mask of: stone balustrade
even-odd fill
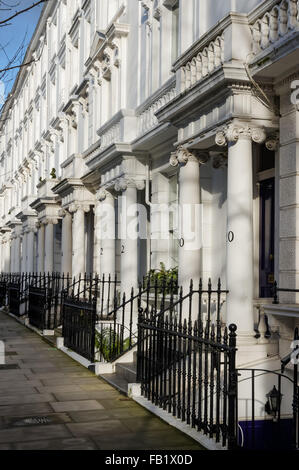
[[[158,120],[155,114],[157,111],[173,99],[176,95],[176,86],[172,82],[170,87],[164,91],[166,92],[153,101],[152,101],[140,110],[140,114],[138,116],[138,136],[144,134],[153,128],[158,124]]]
[[[179,82],[180,83],[179,90],[181,92],[188,90],[198,82],[209,75],[224,63],[224,38],[222,33],[206,44],[199,44],[197,49],[196,47],[194,56],[178,69],[180,79]]]
[[[101,150],[103,150],[108,147],[112,144],[116,142],[120,142],[121,140],[121,125],[120,121],[110,127],[100,136],[101,138]]]
[[[298,31],[299,23],[298,19],[299,13],[299,0],[283,0],[279,2],[272,2],[270,7],[266,12],[262,9],[262,15],[254,19],[251,24],[252,42],[252,51],[255,55],[266,49],[273,44],[285,39],[291,35],[294,31]]]

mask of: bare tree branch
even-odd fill
[[[14,14],[7,18],[1,21],[0,22],[0,27],[1,27],[13,19],[22,14],[29,11],[34,8],[43,3],[47,2],[49,0],[39,0],[38,2],[34,3],[30,6],[14,13]]]

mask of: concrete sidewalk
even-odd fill
[[[37,450],[93,450],[97,449],[110,450],[203,450],[201,446],[190,438],[162,421],[134,402],[119,393],[105,382],[61,352],[50,346],[35,334],[0,311],[0,340],[5,342],[6,366],[0,366],[0,450],[18,449]]]

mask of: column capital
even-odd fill
[[[57,225],[58,223],[58,218],[52,217],[46,217],[43,222],[45,224],[43,225],[48,225],[52,224],[53,225]]]
[[[114,186],[114,190],[117,192],[123,192],[127,190],[129,188],[133,188],[138,190],[142,190],[145,188],[145,184],[144,180],[136,180],[133,178],[127,176],[122,178],[117,179]]]
[[[223,147],[228,145],[228,143],[236,143],[240,139],[250,139],[254,142],[260,144],[264,143],[267,137],[265,129],[262,127],[254,127],[247,125],[242,126],[235,124],[231,124],[226,126],[220,130],[216,133],[215,141],[217,145]]]
[[[214,169],[218,169],[227,167],[228,163],[228,157],[227,152],[210,152],[210,155],[212,159],[212,164]]]
[[[170,160],[169,162],[171,166],[176,167],[180,164],[182,165],[186,165],[189,161],[192,161],[201,164],[199,165],[206,163],[209,159],[209,153],[201,150],[195,149],[188,149],[182,146],[180,146],[177,150],[171,153]]]
[[[58,212],[58,217],[62,218],[62,219],[67,216],[70,216],[71,215],[69,210],[65,209],[59,209]]]
[[[91,212],[90,211],[90,205],[83,204],[79,203],[73,203],[68,207],[68,211],[72,214],[77,212],[78,211],[82,211],[85,213]]]
[[[58,216],[62,218],[66,216],[65,215],[67,214],[67,211],[64,209],[59,209],[58,212]]]
[[[277,133],[268,137],[265,144],[267,149],[270,151],[277,151],[277,150],[279,146],[279,134]]]
[[[109,190],[104,188],[101,188],[97,191],[96,195],[96,199],[101,202],[103,202],[108,198],[113,196]]]

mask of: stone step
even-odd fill
[[[128,382],[116,373],[112,373],[114,374],[100,374],[100,377],[115,388],[121,393],[127,396],[128,394]]]
[[[104,379],[108,383],[114,387],[122,393],[128,396],[128,383],[136,383],[136,365],[133,361],[132,363],[120,363],[116,364],[116,368],[115,373],[109,374],[101,374],[100,377]]]
[[[120,377],[126,381],[128,383],[136,383],[136,364],[132,363],[118,363],[117,365],[116,363],[116,368],[115,373]]]

